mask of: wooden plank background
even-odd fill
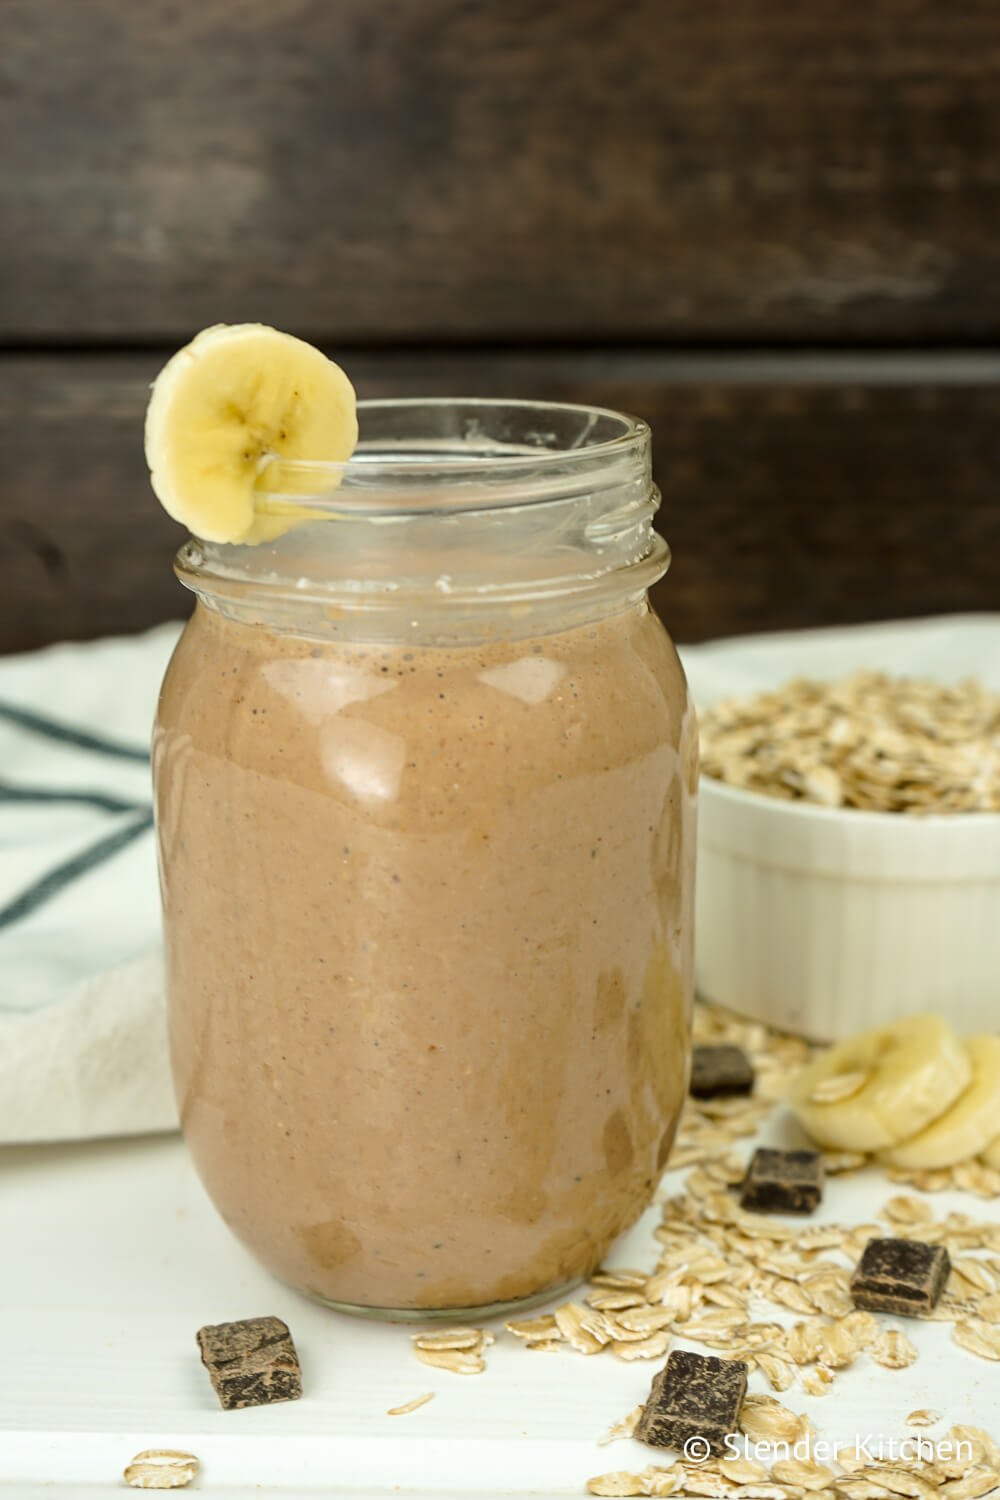
[[[209,321],[268,320],[324,344],[344,360],[362,393],[515,394],[598,401],[638,411],[653,423],[665,531],[676,558],[657,602],[679,640],[744,630],[1000,606],[1000,9],[994,0],[715,0],[578,0],[564,6],[444,0],[202,0],[196,5],[116,0],[6,0],[0,73],[0,651],[141,627],[185,608],[168,566],[179,535],[149,494],[141,458],[141,420],[147,384],[169,351]]]

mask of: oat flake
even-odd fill
[[[165,1450],[156,1449],[143,1451],[136,1455],[124,1471],[124,1478],[131,1487],[142,1489],[174,1489],[184,1487],[197,1476],[200,1466],[199,1461],[195,1455],[179,1450]]]

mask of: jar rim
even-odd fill
[[[649,469],[650,429],[644,419],[611,408],[577,403],[493,397],[401,397],[359,401],[359,440],[352,457],[343,461],[288,459],[275,455],[263,461],[256,486],[259,507],[266,510],[290,505],[323,511],[393,514],[523,506],[621,484],[623,470]]]
[[[444,637],[487,620],[510,631],[556,611],[564,618],[602,610],[624,597],[639,598],[668,565],[669,549],[651,525],[660,497],[652,480],[649,426],[639,418],[602,407],[544,401],[436,397],[359,402],[359,444],[352,458],[341,463],[275,460],[257,477],[254,532],[238,544],[191,540],[177,556],[180,581],[232,613],[260,613],[300,624],[308,618],[329,629],[416,629]]]

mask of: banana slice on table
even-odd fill
[[[153,384],[145,423],[145,451],[154,492],[168,513],[205,541],[233,543],[272,539],[297,519],[287,513],[266,514],[267,500],[254,494],[258,477],[270,458],[343,462],[352,455],[358,436],[355,392],[344,371],[309,343],[261,324],[217,325],[203,331],[169,360]]]
[[[909,1169],[935,1169],[947,1167],[981,1153],[995,1140],[1000,1122],[1000,1036],[980,1035],[966,1039],[963,1044],[971,1063],[971,1081],[946,1112],[918,1134],[881,1153],[880,1159],[888,1165]]]
[[[981,1160],[988,1166],[1000,1172],[1000,1135],[997,1135],[990,1143],[987,1147],[981,1154]]]
[[[829,1049],[800,1072],[792,1084],[788,1101],[803,1127],[822,1147],[868,1152],[883,1151],[917,1134],[949,1108],[972,1078],[972,1063],[968,1053],[941,1015],[924,1014],[868,1031]]]

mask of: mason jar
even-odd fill
[[[361,403],[359,448],[347,464],[274,462],[260,481],[258,546],[186,543],[176,569],[197,602],[165,676],[153,744],[172,1063],[183,1132],[206,1189],[231,1230],[281,1280],[338,1309],[404,1319],[508,1310],[586,1277],[649,1201],[667,1158],[688,1081],[697,735],[681,665],[646,595],[670,556],[651,524],[659,497],[650,477],[650,432],[642,421],[602,408],[513,401],[402,400]]]

